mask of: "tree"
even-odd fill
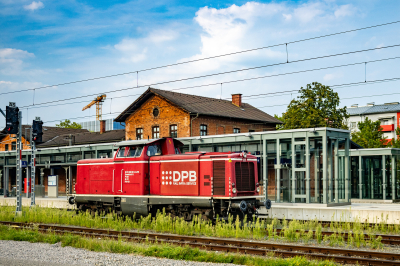
[[[64,128],[81,129],[82,127],[81,125],[76,123],[77,122],[72,122],[68,119],[64,120],[66,121],[60,121],[60,124],[56,124],[56,127],[63,128]]]
[[[358,125],[359,131],[352,133],[351,137],[354,142],[361,146],[365,148],[380,148],[385,147],[386,137],[384,137],[384,134],[379,120],[375,122],[366,118],[364,122],[359,122]]]
[[[396,138],[394,138],[388,143],[387,147],[396,148],[400,148],[400,138],[399,140],[400,132],[400,127],[397,127],[396,130]]]
[[[306,88],[301,87],[299,91],[301,95],[291,101],[285,113],[283,113],[280,119],[285,124],[279,129],[313,128],[311,127],[329,127],[334,128],[347,129],[345,122],[349,117],[346,107],[338,108],[340,101],[338,94],[335,92],[328,86],[323,85],[317,82],[310,83],[312,84],[307,84]],[[275,117],[279,117],[276,114]]]

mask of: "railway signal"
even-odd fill
[[[32,141],[36,143],[37,144],[42,143],[42,134],[43,136],[42,128],[43,122],[39,120],[41,119],[37,117],[34,121],[33,119],[32,130]]]
[[[15,103],[10,103],[10,105],[6,107],[6,133],[9,134],[18,134],[19,128],[19,108],[15,106]]]

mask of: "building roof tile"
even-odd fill
[[[266,123],[282,124],[282,121],[279,120],[259,109],[258,109],[247,103],[242,103],[241,107],[236,106],[229,100],[225,100],[207,97],[192,95],[169,91],[151,88],[149,88],[114,120],[117,122],[123,122],[143,104],[149,98],[154,95],[158,95],[164,98],[192,114],[226,117],[246,120],[259,121]]]

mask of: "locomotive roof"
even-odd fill
[[[171,91],[156,89],[149,87],[146,91],[121,113],[115,120],[117,122],[123,122],[153,95],[157,95],[175,104],[181,108],[192,114],[197,114],[211,116],[227,117],[245,120],[257,121],[261,121],[265,123],[278,124],[282,124],[282,121],[279,120],[259,109],[247,103],[242,103],[241,107],[234,105],[231,100],[226,100],[200,96],[180,93]]]
[[[160,140],[164,140],[167,138],[161,138],[157,139],[152,139],[146,140],[148,139],[136,140],[129,140],[120,142],[114,145],[117,146],[124,146],[135,145],[150,144]],[[173,139],[175,146],[183,146],[184,144],[178,140],[177,139]]]

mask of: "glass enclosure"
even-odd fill
[[[353,199],[386,200],[396,200],[400,199],[400,177],[399,172],[400,170],[398,162],[400,158],[400,149],[395,149],[386,148],[382,149],[370,149],[350,150],[351,162],[351,196]]]

